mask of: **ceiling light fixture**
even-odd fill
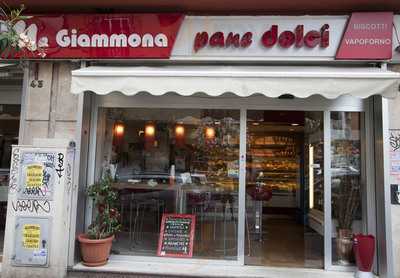
[[[115,123],[114,128],[114,132],[115,136],[123,136],[124,134],[124,125],[122,121],[119,121]]]
[[[155,135],[155,128],[154,124],[150,123],[148,124],[146,124],[145,127],[145,137],[154,137]]]
[[[207,127],[205,130],[205,134],[206,138],[210,140],[215,138],[215,129],[212,127]]]

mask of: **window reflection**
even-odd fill
[[[354,264],[354,257],[352,249],[353,244],[352,239],[354,234],[362,232],[361,193],[361,148],[360,125],[360,113],[356,112],[331,112],[331,160],[332,182],[332,226],[336,228],[333,237],[332,251],[333,255],[333,263],[343,265]]]
[[[119,191],[123,230],[117,235],[117,241],[113,246],[116,252],[123,254],[148,255],[156,255],[162,213],[195,214],[197,219],[194,248],[194,257],[221,259],[236,259],[239,161],[239,111],[225,110],[154,109],[130,109],[99,109],[99,137],[97,149],[97,177],[109,169],[115,178],[114,189]]]

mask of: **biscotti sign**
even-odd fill
[[[393,12],[378,12],[376,13],[352,13],[342,40],[336,55],[336,59],[391,59],[392,57],[393,18]]]
[[[36,43],[35,46],[45,46],[46,58],[160,58],[169,58],[179,29],[184,16],[180,14],[90,14],[84,15],[35,16],[31,19],[17,22],[14,27],[18,33],[24,32]]]

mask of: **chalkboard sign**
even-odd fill
[[[185,214],[163,214],[160,232],[160,234],[157,252],[158,256],[171,257],[193,257],[193,245],[195,229],[195,215]]]

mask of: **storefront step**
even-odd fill
[[[217,277],[232,278],[294,278],[354,278],[354,272],[341,272],[318,270],[295,268],[282,268],[268,267],[244,266],[201,264],[156,263],[154,262],[149,263],[143,262],[111,261],[106,265],[101,267],[93,268],[86,267],[81,264],[77,264],[68,273],[68,278],[148,278],[152,277],[157,278],[196,277],[213,278]]]

